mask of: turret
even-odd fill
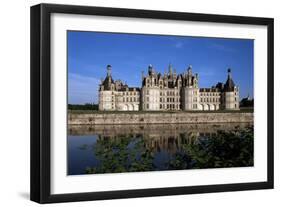
[[[107,65],[107,75],[108,77],[111,76],[111,69],[112,69],[111,65]]]
[[[172,76],[172,65],[170,63],[168,68],[169,72],[169,75]]]
[[[111,75],[111,65],[107,65],[107,74],[106,78],[102,81],[101,86],[102,86],[101,89],[106,90],[112,90],[115,88],[111,85],[114,84],[114,81]]]
[[[228,68],[227,73],[228,71],[228,79],[232,79],[231,70],[231,68]]]
[[[188,70],[187,68],[188,74],[188,75],[192,75],[192,65],[189,65]]]
[[[149,64],[148,69],[148,74],[151,75],[153,74],[153,68],[152,64]]]
[[[231,70],[232,69],[228,68],[227,73],[228,73],[227,78],[227,80],[225,84],[223,89],[224,91],[224,108],[228,110],[235,110],[239,109],[239,89],[235,84],[232,78]]]

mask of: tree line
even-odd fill
[[[71,110],[98,110],[98,104],[91,103],[87,103],[85,104],[68,104],[68,109]]]

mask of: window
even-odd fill
[[[147,103],[146,108],[149,109],[149,104],[148,105]]]
[[[147,102],[149,102],[149,97],[147,97]]]
[[[160,109],[162,109],[162,104],[160,104]]]

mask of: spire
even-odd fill
[[[169,63],[168,70],[169,70],[169,74],[172,75],[172,67],[171,63]]]
[[[153,68],[152,64],[149,64],[148,69],[148,74],[151,75],[152,75],[153,69]]]
[[[189,65],[188,69],[187,70],[189,75],[193,74],[192,73],[192,65]]]
[[[231,68],[228,68],[227,73],[228,71],[228,79],[232,79]]]
[[[142,81],[144,78],[144,71],[140,72],[142,73]]]
[[[107,76],[111,76],[111,65],[107,65]]]
[[[235,84],[233,80],[232,79],[231,70],[229,67],[227,71],[228,73],[228,75],[227,80],[225,84],[224,90],[227,91],[233,91],[234,89]]]

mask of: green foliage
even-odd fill
[[[180,149],[176,153],[172,154],[164,166],[158,166],[155,160],[157,153],[146,147],[145,140],[142,136],[135,136],[130,134],[124,135],[119,135],[115,137],[100,137],[92,148],[96,158],[99,160],[99,164],[94,167],[88,167],[85,169],[86,173],[110,173],[133,172],[145,171],[164,170],[200,169],[209,168],[240,167],[253,166],[253,153],[254,145],[253,127],[243,129],[237,128],[232,131],[219,131],[215,134],[211,135],[192,138],[190,143],[190,137],[183,133],[181,138],[186,140]],[[80,149],[86,149],[86,146],[81,146]]]
[[[186,153],[193,159],[192,168],[210,168],[233,167],[240,167],[253,166],[253,127],[242,130],[237,129],[237,130],[229,132],[223,131],[218,131],[215,137],[201,137],[197,139],[194,143],[184,146]]]
[[[86,110],[90,111],[88,110],[93,111],[91,110],[97,111],[98,109],[98,104],[91,103],[88,103],[84,104],[68,104],[68,110],[76,110],[74,111],[80,110],[84,111]]]
[[[145,149],[144,144],[142,139],[138,138],[134,140],[127,136],[122,136],[117,139],[105,138],[99,139],[93,149],[95,153],[96,157],[100,162],[100,165],[93,167],[87,167],[85,172],[89,174],[96,173],[112,173],[131,172],[146,171],[153,170],[154,167],[153,162],[153,156],[152,152],[147,149]]]

